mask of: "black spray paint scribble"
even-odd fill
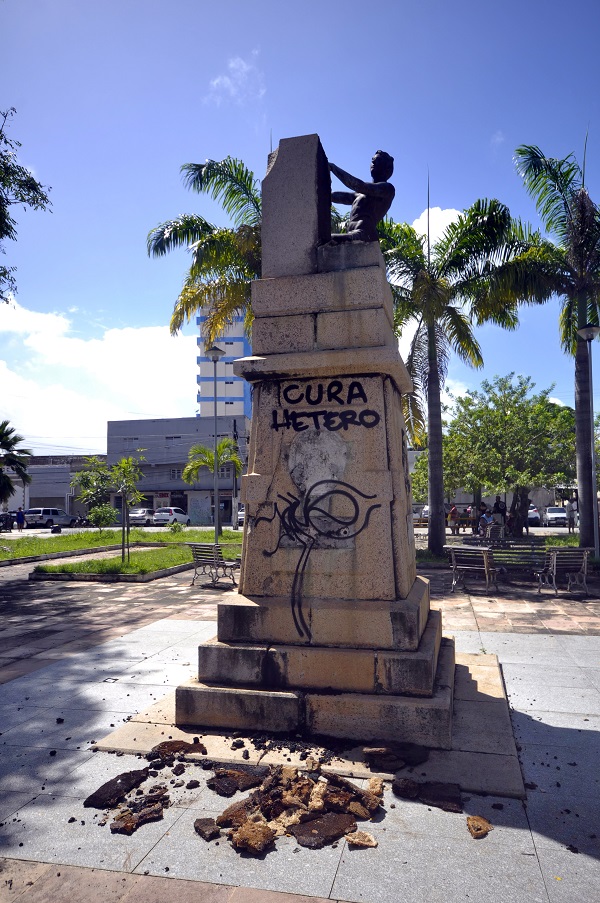
[[[276,501],[273,517],[258,517],[256,523],[263,521],[271,522],[278,516],[280,524],[280,533],[276,547],[271,551],[263,551],[264,555],[270,557],[278,551],[285,536],[302,545],[302,552],[296,567],[291,592],[291,606],[294,623],[299,635],[311,640],[311,631],[304,618],[302,610],[302,590],[304,574],[311,551],[322,540],[326,540],[329,547],[331,543],[340,542],[356,537],[367,527],[372,511],[382,506],[378,503],[368,505],[364,502],[374,499],[376,495],[367,495],[346,482],[335,480],[321,480],[308,487],[303,499],[290,494],[278,498],[285,504],[281,508]],[[343,514],[334,515],[326,509],[333,501],[342,502],[346,508]]]

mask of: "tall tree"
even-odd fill
[[[537,146],[523,145],[516,149],[515,161],[528,193],[533,197],[545,228],[556,244],[549,243],[539,260],[538,281],[548,298],[554,293],[561,298],[560,336],[563,349],[575,357],[575,410],[576,452],[580,523],[580,545],[594,546],[594,517],[598,516],[592,473],[592,426],[589,415],[590,403],[588,368],[591,346],[576,331],[589,324],[598,325],[600,298],[600,209],[591,199],[585,186],[585,175],[572,154],[563,159],[547,158]]]
[[[243,462],[240,456],[236,440],[227,437],[218,442],[216,452],[216,465],[215,462],[215,449],[196,443],[191,447],[188,454],[188,462],[182,472],[183,481],[190,483],[197,481],[200,470],[204,467],[210,472],[214,474],[216,466],[217,470],[230,464],[234,467],[237,477],[241,474],[243,467]],[[217,529],[220,535],[221,529],[220,522]],[[215,518],[218,518],[218,512],[215,510]]]
[[[25,448],[19,447],[24,440],[22,436],[18,435],[10,425],[8,419],[0,422],[0,503],[6,503],[14,492],[14,483],[8,471],[13,473],[25,484],[31,483],[31,476],[26,472],[32,452]]]
[[[466,487],[480,486],[486,494],[512,493],[511,512],[514,518],[514,530],[518,536],[527,522],[529,491],[535,487],[554,488],[571,484],[574,478],[574,409],[553,403],[550,399],[553,386],[534,394],[535,385],[529,377],[510,375],[483,381],[480,390],[471,390],[457,400],[453,418],[444,439],[450,452],[449,459],[453,464],[449,476],[450,480]]]
[[[13,107],[6,111],[0,111],[0,254],[5,254],[4,243],[6,239],[17,240],[16,222],[11,213],[11,208],[15,206],[45,210],[51,205],[46,188],[35,179],[32,173],[17,161],[17,149],[21,146],[20,142],[8,138],[5,127],[16,111]],[[0,301],[8,302],[8,293],[16,293],[15,268],[0,265]]]
[[[527,278],[527,252],[539,240],[538,236],[511,218],[508,208],[496,200],[478,200],[447,228],[439,240],[432,246],[410,226],[387,220],[382,227],[382,247],[394,295],[396,328],[399,334],[412,323],[415,330],[406,364],[415,385],[416,413],[426,397],[429,501],[428,547],[433,553],[441,556],[445,539],[441,392],[445,381],[450,353],[454,352],[466,363],[477,368],[483,365],[481,350],[473,330],[474,326],[490,321],[512,330],[518,325],[517,302],[544,300],[536,284]]]
[[[251,322],[250,291],[251,282],[260,276],[261,266],[260,224],[261,220],[261,199],[259,182],[240,160],[228,157],[221,161],[208,160],[205,164],[184,164],[181,169],[185,186],[194,191],[207,194],[220,202],[233,223],[233,228],[219,228],[197,214],[184,215],[156,226],[147,237],[148,256],[160,257],[174,249],[184,247],[191,252],[191,263],[175,305],[170,323],[171,334],[175,335],[183,325],[204,307],[209,309],[203,330],[204,338],[208,345],[213,344],[235,315],[244,315],[248,329]]]

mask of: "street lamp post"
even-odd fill
[[[217,448],[218,444],[217,427],[217,363],[226,352],[214,345],[205,351],[206,357],[213,362],[214,404],[214,486],[213,492],[214,502],[214,514],[215,544],[219,543],[219,508]]]
[[[579,336],[588,342],[588,370],[590,402],[591,457],[592,492],[593,502],[594,551],[595,559],[600,558],[600,544],[598,514],[595,450],[594,419],[593,383],[592,372],[592,351],[591,344],[592,340],[600,334],[600,326],[591,324],[588,324],[577,331]]]

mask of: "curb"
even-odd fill
[[[189,562],[169,568],[138,575],[108,574],[47,573],[32,572],[28,575],[30,581],[77,582],[127,583],[146,583],[156,579],[193,569],[195,563]]]

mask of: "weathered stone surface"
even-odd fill
[[[386,346],[377,350],[376,356],[371,348],[332,350],[325,353],[317,351],[310,353],[284,351],[266,356],[254,355],[238,359],[233,364],[234,373],[252,382],[293,376],[299,379],[315,379],[336,378],[340,373],[347,376],[364,374],[371,375],[383,375],[392,379],[400,392],[411,392],[413,388],[411,379],[405,366],[399,357],[395,347]]]
[[[278,689],[297,688],[427,696],[432,695],[441,638],[441,617],[439,612],[432,611],[417,652],[304,646],[284,644],[228,644],[211,641],[199,647],[199,665],[198,676],[200,681],[220,685],[254,685]],[[398,764],[392,770],[402,767]]]
[[[383,256],[378,242],[351,242],[333,245],[329,244],[319,247],[317,252],[318,262],[318,269],[320,273],[352,270],[359,267],[376,266],[384,267]]]
[[[331,812],[291,827],[290,832],[301,846],[313,849],[318,849],[333,842],[348,833],[356,831],[357,827],[355,819],[351,815]]]
[[[123,800],[130,791],[140,786],[148,778],[148,768],[129,771],[121,774],[107,782],[87,797],[83,804],[84,807],[91,807],[101,809],[114,807],[118,803]]]
[[[316,134],[281,140],[275,152],[270,155],[268,170],[262,185],[262,273],[265,278],[270,277],[312,273],[317,271],[317,247],[330,239],[331,183],[327,159]]]
[[[283,733],[297,729],[299,721],[299,695],[291,692],[265,692],[240,689],[208,687],[195,681],[191,681],[176,688],[176,724],[202,725],[208,728],[227,728],[253,730],[259,727],[263,730]]]
[[[226,593],[217,610],[219,641],[226,643],[238,643],[290,644],[356,648],[417,650],[428,621],[429,609],[429,581],[419,576],[414,582],[407,598],[403,600],[371,600],[368,604],[358,605],[352,600],[325,598],[307,600],[304,605],[305,617],[310,624],[312,639],[300,638],[293,622],[289,597],[275,597],[250,599],[239,593]]]
[[[199,818],[194,821],[194,829],[204,840],[209,841],[218,837],[221,835],[221,831],[215,820],[212,818]]]
[[[307,733],[363,741],[367,738],[377,737],[384,741],[404,742],[409,741],[433,748],[450,749],[452,745],[452,690],[454,666],[453,648],[452,644],[443,648],[444,655],[440,654],[435,692],[432,697],[373,695],[354,693],[342,693],[332,694],[307,691],[305,695],[305,721]]]
[[[263,317],[287,316],[291,314],[319,314],[324,312],[384,309],[389,322],[393,326],[393,307],[391,290],[385,275],[385,269],[380,266],[378,261],[376,265],[340,272],[285,278],[255,280],[251,286],[253,312],[255,316],[254,326]]]

